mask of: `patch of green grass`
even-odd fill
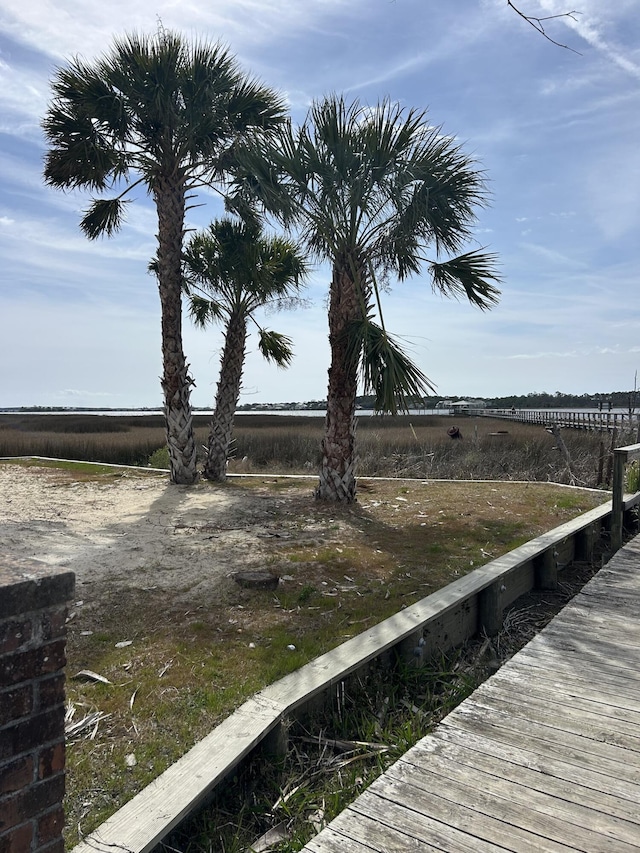
[[[640,466],[637,460],[633,460],[627,467],[625,475],[625,490],[629,493],[635,493],[640,491]]]
[[[311,585],[304,585],[298,596],[298,602],[301,604],[305,604],[309,602],[313,596],[316,591],[315,587]]]
[[[557,496],[553,505],[556,508],[563,510],[569,510],[581,512],[585,510],[586,505],[584,499],[584,494],[568,492]]]

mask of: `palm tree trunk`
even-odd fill
[[[356,470],[357,460],[355,443],[357,378],[357,364],[349,357],[347,332],[349,324],[363,315],[357,286],[352,274],[338,265],[334,265],[330,294],[329,319],[329,337],[331,353],[324,438],[322,442],[322,463],[319,482],[315,495],[317,499],[350,503],[356,499]]]
[[[240,393],[242,375],[245,356],[245,349],[247,333],[246,316],[242,313],[231,315],[225,337],[213,416],[208,440],[207,457],[203,473],[205,478],[220,482],[226,480],[226,469],[235,413]]]
[[[158,269],[157,274],[161,308],[163,371],[161,382],[164,394],[164,409],[170,464],[170,478],[173,483],[190,485],[198,480],[196,449],[190,400],[190,387],[194,383],[189,375],[182,344],[181,260],[184,222],[185,194],[183,184],[176,178],[165,179],[159,178],[154,188],[154,193],[158,215]]]

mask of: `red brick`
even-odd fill
[[[0,795],[20,790],[30,784],[34,781],[34,764],[32,756],[24,756],[12,762],[1,766],[0,767]]]
[[[31,560],[26,560],[4,553],[0,570],[0,584],[3,588],[0,598],[0,619],[50,608],[58,604],[62,605],[71,600],[73,594],[75,578],[72,572],[61,573],[59,568],[50,566]],[[25,574],[31,575],[31,580],[25,580]]]
[[[65,699],[65,678],[63,673],[37,681],[37,696],[36,705],[38,710],[44,710],[64,703]]]
[[[61,838],[43,847],[38,847],[36,853],[65,853],[65,847],[64,840]]]
[[[0,761],[28,752],[44,744],[55,742],[64,739],[64,707],[60,706],[43,712],[9,725],[0,730]]]
[[[41,617],[42,631],[42,641],[47,642],[56,639],[64,638],[66,635],[66,620],[68,613],[68,609],[65,605],[54,609],[43,612]]]
[[[30,650],[0,656],[0,684],[8,686],[50,674],[62,669],[66,662],[64,639],[56,641]]]
[[[29,822],[17,828],[14,828],[3,834],[0,827],[0,853],[25,853],[32,849],[33,831],[33,823]]]
[[[32,635],[32,623],[30,619],[22,617],[4,620],[0,624],[0,655],[15,651],[20,648],[25,646],[31,639]]]
[[[37,840],[40,845],[56,840],[61,837],[64,824],[64,814],[61,804],[52,811],[39,818],[38,823]]]
[[[5,725],[13,720],[27,716],[32,713],[34,706],[34,690],[32,684],[25,684],[20,686],[0,691],[0,725]]]
[[[60,804],[64,795],[65,784],[64,775],[60,774],[30,787],[10,797],[0,799],[0,833],[3,828],[8,828],[19,825]]]
[[[65,741],[61,742],[52,746],[42,749],[39,756],[38,765],[38,778],[41,780],[59,773],[63,771],[65,766]]]

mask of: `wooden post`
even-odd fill
[[[479,594],[479,632],[483,631],[489,636],[493,636],[497,634],[502,627],[503,619],[503,612],[502,599],[505,588],[502,580],[499,580],[492,584]]]
[[[593,562],[595,543],[600,534],[600,524],[598,524],[598,530],[593,523],[576,535],[575,546],[575,560],[582,561],[589,563]]]
[[[626,448],[618,448],[613,451],[614,458],[613,471],[611,533],[611,549],[613,553],[619,550],[622,544],[623,511],[624,505],[624,487],[625,469],[628,456],[628,452]]]
[[[607,467],[605,485],[609,486],[612,482],[614,452],[617,440],[617,433],[615,427],[611,433],[609,453],[607,459]]]
[[[288,733],[289,727],[289,722],[285,720],[280,720],[262,741],[263,754],[271,759],[280,760],[284,760],[287,754],[289,743],[289,737]]]
[[[597,485],[604,485],[604,473],[605,451],[604,439],[601,437],[599,445],[598,470],[597,477]]]
[[[535,567],[535,575],[537,588],[545,590],[554,590],[558,588],[558,578],[557,555],[556,549],[552,547],[546,551],[536,560]]]

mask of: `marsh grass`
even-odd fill
[[[534,480],[567,483],[571,478],[554,438],[543,427],[481,418],[464,418],[455,422],[463,434],[462,440],[451,440],[446,431],[455,421],[449,417],[424,416],[374,417],[366,416],[358,419],[359,476],[364,477],[412,477],[416,478]],[[156,467],[168,467],[163,418],[156,415],[132,416],[0,414],[0,457],[37,456]],[[241,414],[236,417],[233,439],[233,456],[229,466],[230,473],[314,473],[319,463],[324,418],[316,417]],[[579,484],[591,487],[598,486],[601,434],[566,429],[563,434]],[[208,416],[195,416],[197,445],[202,449],[207,440]],[[617,443],[622,445],[626,439],[622,435]]]

